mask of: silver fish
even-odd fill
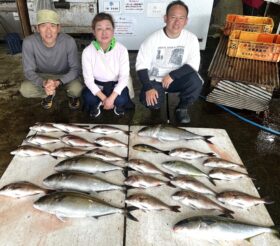
[[[172,178],[172,175],[163,171],[158,168],[153,164],[147,161],[140,159],[130,159],[127,163],[128,167],[129,167],[139,172],[146,174],[159,174],[164,176],[169,179]]]
[[[190,191],[178,191],[172,195],[172,199],[173,199],[180,202],[184,205],[188,206],[194,209],[213,210],[215,210],[221,212],[221,213],[231,217],[234,212],[222,206],[203,195]]]
[[[24,157],[31,157],[45,155],[50,155],[50,151],[46,149],[38,147],[37,147],[30,145],[21,145],[15,150],[10,153],[13,155]]]
[[[213,143],[207,139],[214,137],[212,136],[204,136],[196,134],[184,129],[170,126],[158,125],[155,126],[151,126],[143,127],[138,133],[139,136],[155,138],[161,141],[169,141],[190,140],[203,140],[209,143]]]
[[[121,161],[125,162],[126,161],[126,157],[123,157],[116,154],[112,152],[101,149],[97,149],[97,148],[92,150],[88,152],[87,152],[86,156],[97,158],[107,161]]]
[[[76,125],[74,124],[58,123],[51,123],[54,127],[62,131],[70,133],[75,132],[89,132],[89,130],[83,126]]]
[[[55,127],[50,123],[36,123],[35,125],[30,127],[29,129],[33,131],[40,132],[58,132],[61,130]]]
[[[208,167],[229,168],[236,168],[236,167],[244,169],[246,168],[241,164],[236,163],[228,161],[227,160],[215,157],[209,157],[211,158],[207,158],[203,163],[204,166]]]
[[[222,180],[227,180],[227,181],[239,179],[244,177],[248,177],[248,174],[244,173],[229,169],[223,168],[214,168],[209,172],[209,176],[213,179]]]
[[[123,214],[129,218],[137,221],[137,219],[135,218],[125,210],[121,208],[115,207],[103,201],[93,197],[81,193],[73,192],[56,192],[44,196],[35,201],[33,205],[36,209],[55,215],[59,219],[63,221],[63,218],[78,218],[93,217],[97,218],[101,216],[113,214],[118,213]]]
[[[183,235],[186,239],[190,238],[209,241],[224,240],[243,240],[248,239],[261,234],[266,233],[279,234],[275,227],[264,227],[245,223],[241,222],[228,218],[221,217],[215,216],[195,216],[183,220],[177,223],[173,228],[174,231]]]
[[[178,174],[183,175],[188,175],[192,176],[203,177],[208,178],[210,182],[212,182],[215,186],[215,184],[210,176],[202,171],[191,164],[186,162],[176,160],[174,161],[167,161],[162,163],[162,166],[167,169]]]
[[[116,139],[109,137],[100,137],[96,139],[95,142],[96,143],[102,146],[109,147],[123,147],[127,148],[127,144],[120,141]]]
[[[100,178],[95,177],[92,175],[87,174],[83,173],[71,172],[59,172],[61,173],[56,173],[49,176],[43,180],[43,184],[52,189],[61,190],[59,189],[66,190],[70,190],[79,191],[87,193],[112,190],[124,190],[125,186],[114,184]]]
[[[130,175],[124,182],[124,184],[129,186],[137,188],[141,188],[145,189],[147,188],[160,186],[165,184],[170,186],[167,181],[164,181],[151,176],[143,175]]]
[[[18,198],[40,194],[45,194],[49,191],[48,190],[40,187],[39,186],[29,182],[25,181],[20,181],[22,182],[17,182],[8,184],[4,186],[0,189],[0,195],[11,197]]]
[[[271,204],[274,202],[267,198],[261,198],[253,196],[250,195],[242,192],[234,191],[226,191],[220,193],[216,195],[217,200],[221,202],[222,203],[241,208],[246,209],[250,207],[255,206],[261,204]]]
[[[180,212],[179,208],[181,207],[179,206],[171,206],[166,204],[160,200],[154,197],[144,194],[135,194],[130,196],[129,196],[125,201],[127,204],[145,211],[148,210],[148,211],[155,210],[169,210],[175,212]]]
[[[176,185],[175,186],[185,190],[190,190],[199,193],[204,194],[208,194],[214,196],[216,195],[216,192],[210,188],[205,185],[201,182],[189,176],[177,176],[179,177],[175,177],[169,182],[174,185]]]
[[[156,153],[162,153],[168,155],[169,153],[169,151],[165,151],[157,148],[153,146],[145,144],[137,144],[133,146],[133,149],[139,151],[143,152]]]
[[[126,131],[119,128],[113,126],[101,125],[97,125],[93,127],[89,130],[92,132],[106,135],[108,134],[121,133],[128,135],[129,135],[129,131]]]
[[[72,147],[63,147],[56,149],[50,154],[54,157],[69,158],[82,155],[88,152],[90,150],[86,150]]]
[[[34,134],[34,135],[28,137],[23,141],[25,142],[37,145],[41,145],[55,143],[61,142],[59,141],[61,140],[56,137],[49,136],[45,135],[38,134]]]
[[[60,137],[60,140],[64,143],[73,147],[96,147],[96,144],[93,143],[81,137],[73,135],[68,134]]]
[[[106,172],[110,171],[119,170],[123,170],[123,168],[110,163],[106,162],[102,160],[89,157],[82,156],[80,157],[76,157],[64,160],[60,162],[55,166],[55,170],[58,171],[76,171],[88,173]]]
[[[176,148],[172,150],[169,153],[170,156],[179,157],[185,159],[193,159],[205,157],[214,156],[215,154],[211,152],[207,153],[205,153],[195,150],[187,148]]]

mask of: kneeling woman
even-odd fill
[[[121,44],[114,39],[114,22],[112,16],[106,13],[99,13],[94,18],[92,22],[92,28],[95,39],[84,50],[82,54],[82,61],[83,75],[86,87],[82,94],[86,111],[90,112],[90,117],[98,117],[100,114],[100,106],[103,106],[103,109],[108,110],[113,109],[116,115],[123,115],[126,109],[132,108],[134,105],[129,96],[128,89],[128,83],[130,71],[129,64],[129,58],[127,49]]]

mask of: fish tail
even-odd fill
[[[224,213],[226,217],[234,219],[233,215],[234,213],[235,212],[229,209],[225,208],[224,209]]]
[[[214,144],[208,139],[211,138],[214,136],[207,135],[208,136],[204,136],[204,141],[210,144]]]
[[[273,201],[268,197],[264,197],[263,200],[265,204],[272,204],[275,202]]]
[[[215,153],[211,152],[210,152],[206,153],[206,154],[211,157],[215,157],[216,156]]]
[[[170,206],[170,210],[174,212],[180,212],[180,209],[179,211],[180,207],[181,206]]]
[[[168,173],[163,173],[163,176],[170,180],[173,178],[173,175]]]
[[[131,220],[138,222],[138,219],[131,214],[129,210],[124,210],[124,216]]]
[[[173,188],[176,188],[175,184],[174,186],[169,180],[167,183],[166,181],[166,185]]]
[[[275,225],[271,227],[272,230],[274,235],[278,238],[280,239],[280,225]]]
[[[129,134],[133,131],[124,131],[124,133],[127,135],[131,135]]]
[[[169,155],[170,153],[170,151],[168,149],[167,151],[162,151],[162,153],[166,154],[164,155]]]

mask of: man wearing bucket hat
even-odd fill
[[[60,19],[58,15],[55,11],[44,9],[37,12],[37,32],[23,40],[22,55],[24,74],[27,80],[22,82],[20,91],[23,96],[29,98],[43,98],[42,103],[43,108],[48,109],[52,107],[52,103],[57,89],[61,86],[65,87],[69,100],[69,107],[72,109],[78,109],[80,104],[79,98],[83,87],[79,77],[81,73],[81,68],[78,56],[77,46],[74,39],[70,36],[60,32]]]

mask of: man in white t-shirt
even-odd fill
[[[181,123],[190,123],[190,118],[188,112],[188,106],[194,102],[199,96],[202,87],[203,81],[198,73],[200,61],[200,52],[198,39],[194,34],[184,29],[188,20],[188,8],[183,1],[173,1],[167,6],[166,13],[164,20],[166,24],[164,28],[155,32],[142,43],[137,56],[136,65],[137,74],[143,86],[140,95],[140,100],[143,105],[151,109],[159,109],[164,101],[164,96],[165,92],[172,93],[179,93],[180,102],[176,108],[176,118]]]

